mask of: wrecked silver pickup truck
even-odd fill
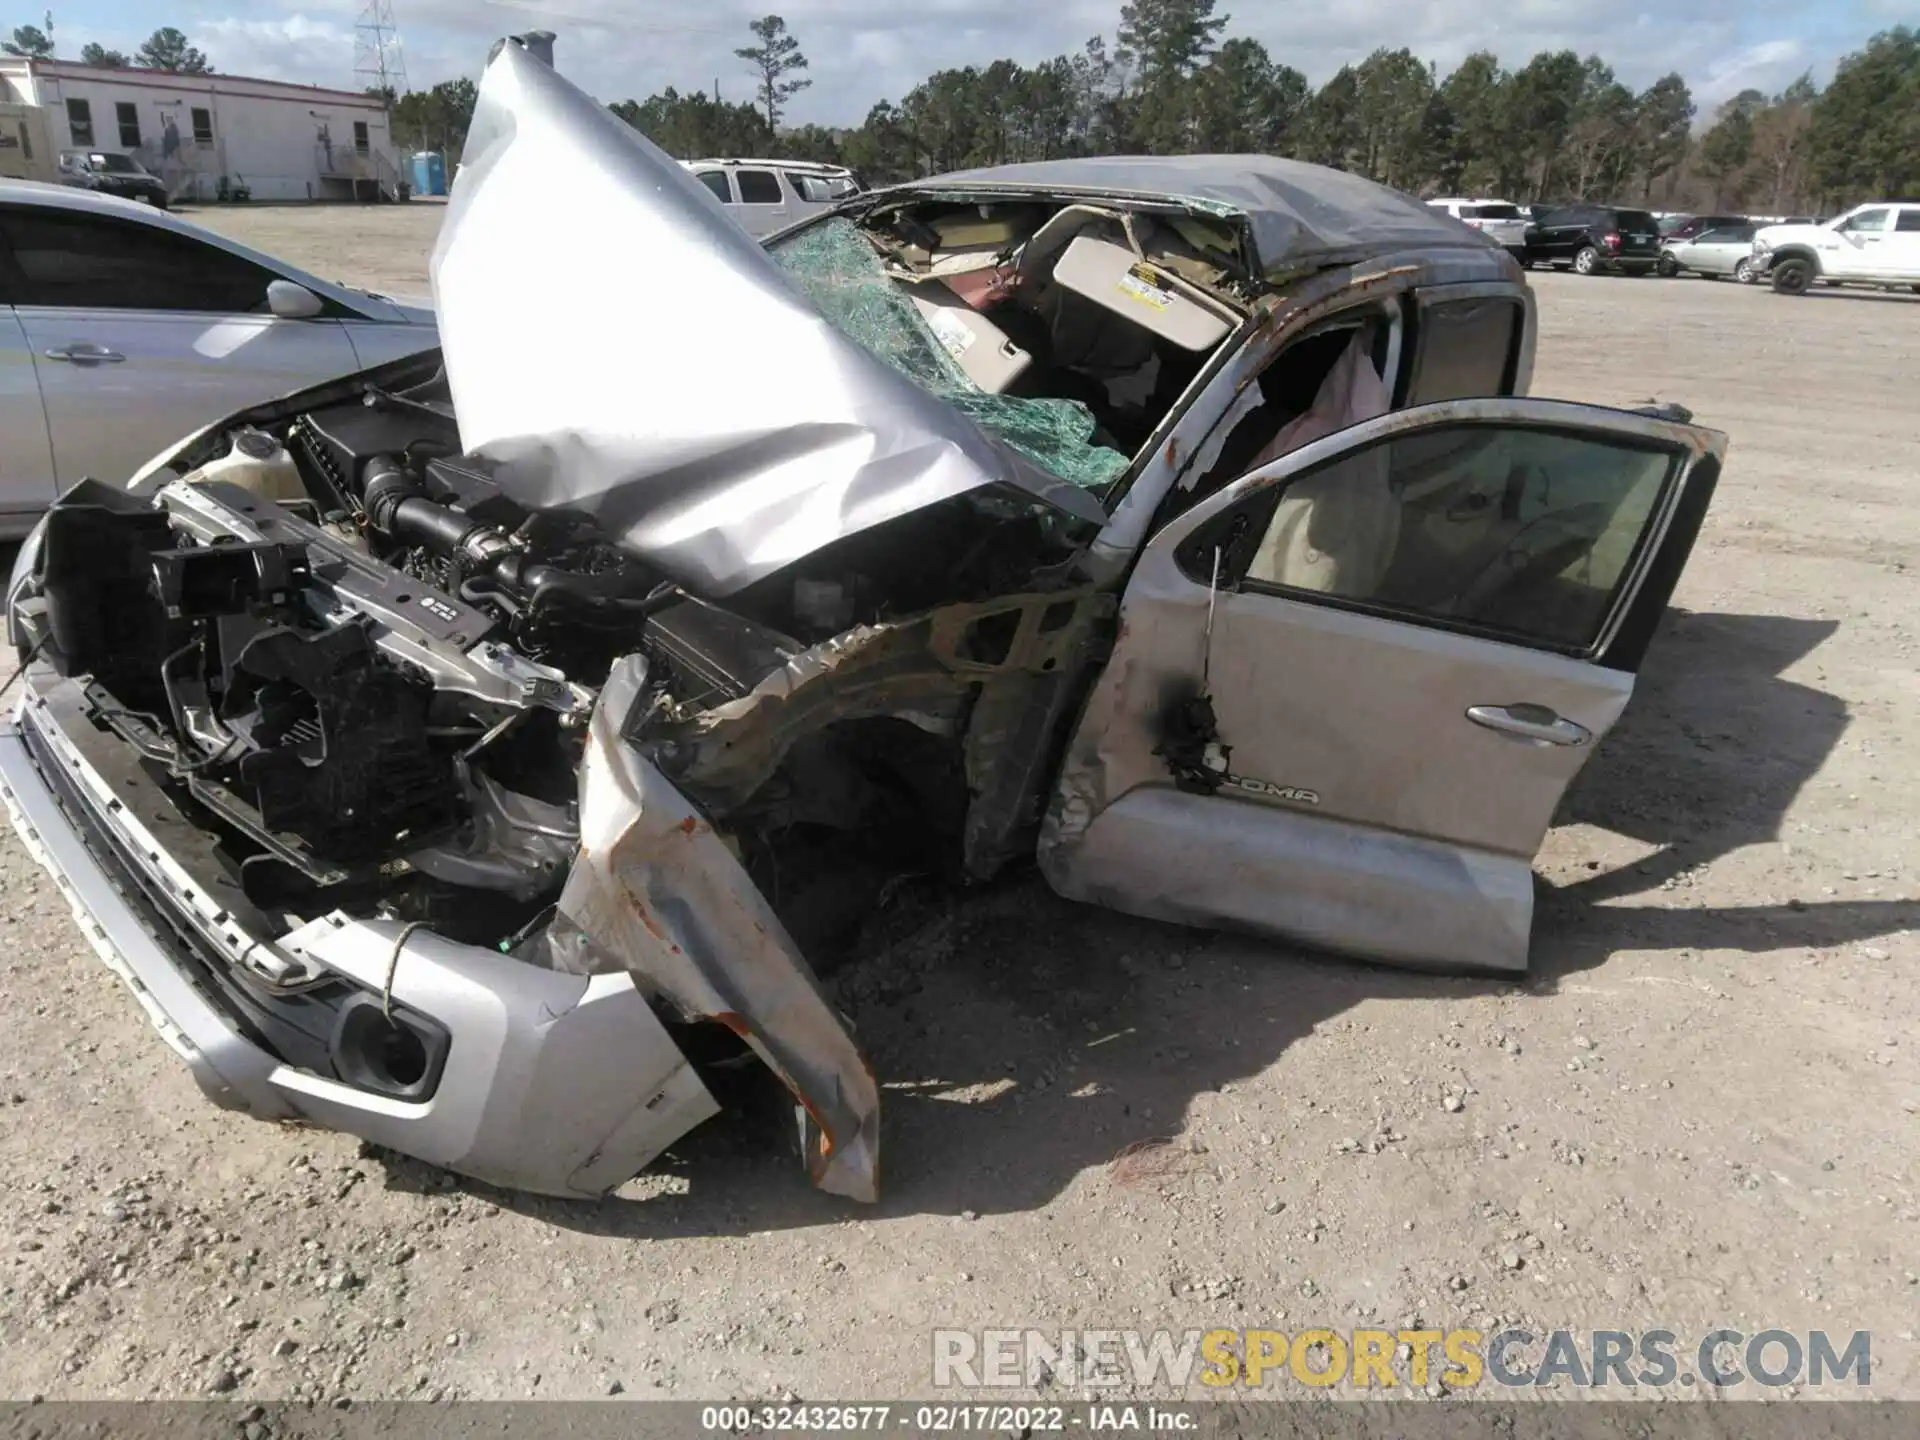
[[[1723,438],[1659,416],[1528,399],[1533,298],[1504,252],[1417,202],[1345,174],[1263,157],[1048,162],[944,177],[866,196],[756,246],[685,172],[517,43],[492,58],[433,266],[444,348],[237,415],[118,484],[88,481],[63,496],[22,550],[6,601],[26,694],[0,741],[0,779],[16,828],[61,884],[85,933],[214,1099],[260,1117],[305,1119],[506,1187],[591,1197],[623,1183],[716,1109],[702,1068],[757,1056],[791,1091],[812,1181],[850,1198],[876,1194],[880,1122],[877,1080],[810,967],[902,870],[978,879],[1032,856],[1059,892],[1147,917],[1241,929],[1402,964],[1523,970],[1532,915],[1530,862],[1562,791],[1621,710],[1716,483]]]

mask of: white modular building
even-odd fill
[[[51,150],[102,150],[129,153],[165,182],[172,199],[210,200],[243,190],[259,201],[399,199],[405,192],[401,159],[394,144],[386,104],[374,95],[220,74],[191,74],[91,66],[60,60],[0,57],[0,102],[37,107]]]

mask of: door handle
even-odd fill
[[[1584,745],[1592,739],[1592,732],[1578,723],[1561,717],[1548,707],[1523,703],[1509,706],[1491,705],[1475,705],[1465,712],[1471,722],[1501,734],[1537,745],[1575,746]]]
[[[67,346],[47,349],[42,353],[46,359],[80,364],[121,363],[126,359],[123,353],[89,342],[76,342]]]

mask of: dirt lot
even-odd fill
[[[1524,986],[1416,977],[1072,907],[1028,877],[923,912],[847,978],[888,1102],[886,1197],[868,1210],[812,1194],[779,1129],[758,1114],[713,1121],[658,1169],[599,1206],[525,1199],[363,1153],[353,1139],[255,1124],[208,1107],[8,833],[0,843],[0,997],[11,1031],[0,1067],[0,1390],[61,1396],[851,1397],[928,1393],[933,1326],[1447,1326],[1872,1331],[1874,1394],[1919,1398],[1920,1210],[1913,1167],[1920,1092],[1920,792],[1912,785],[1918,637],[1920,298],[1825,292],[1797,301],[1728,283],[1541,277],[1537,393],[1612,403],[1678,399],[1733,437],[1728,474],[1628,720],[1597,758],[1546,847],[1533,975]],[[325,274],[419,294],[438,209],[231,210],[198,217]],[[1109,1163],[1132,1142],[1177,1136],[1145,1174]]]

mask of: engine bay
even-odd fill
[[[557,964],[542,934],[579,846],[579,781],[585,730],[610,669],[622,656],[644,656],[649,682],[627,731],[640,746],[702,732],[710,718],[822,644],[944,607],[1060,582],[1076,548],[1060,517],[1023,496],[973,492],[855,534],[716,604],[603,538],[590,517],[517,505],[482,458],[462,454],[443,375],[404,390],[362,386],[354,397],[210,439],[207,462],[148,497],[85,481],[51,510],[38,563],[39,592],[18,613],[43,662],[84,686],[91,726],[127,746],[164,809],[217,840],[204,856],[269,937],[333,911],[426,924],[450,938]],[[973,699],[949,677],[909,720],[881,713],[800,726],[768,747],[764,774],[729,797],[687,782],[796,931],[818,943],[821,902],[802,880],[857,873],[869,886],[827,909],[854,915],[898,868],[949,869],[967,797],[957,746]]]
[[[92,725],[125,744],[175,817],[219,838],[207,856],[274,936],[332,910],[429,924],[449,937],[556,964],[542,936],[578,847],[582,743],[600,688],[623,656],[645,657],[647,689],[624,731],[706,810],[806,949],[820,941],[818,879],[857,877],[833,910],[858,914],[889,873],[989,873],[1038,818],[1032,795],[990,782],[967,737],[979,711],[995,717],[997,744],[1026,705],[1037,729],[1014,777],[1030,791],[1110,600],[1077,589],[1072,563],[1092,530],[1088,521],[1012,485],[985,485],[854,530],[719,598],[650,560],[594,504],[535,504],[502,463],[463,449],[447,370],[412,366],[384,384],[356,381],[306,409],[282,406],[195,445],[196,466],[147,497],[89,480],[56,502],[41,542],[39,595],[22,612],[46,663],[84,685]],[[813,227],[773,254],[834,327],[1077,487],[1118,472],[1233,327],[1231,233],[1188,217],[1125,213],[1092,204],[912,202]],[[746,717],[737,736],[715,720],[731,708]]]

